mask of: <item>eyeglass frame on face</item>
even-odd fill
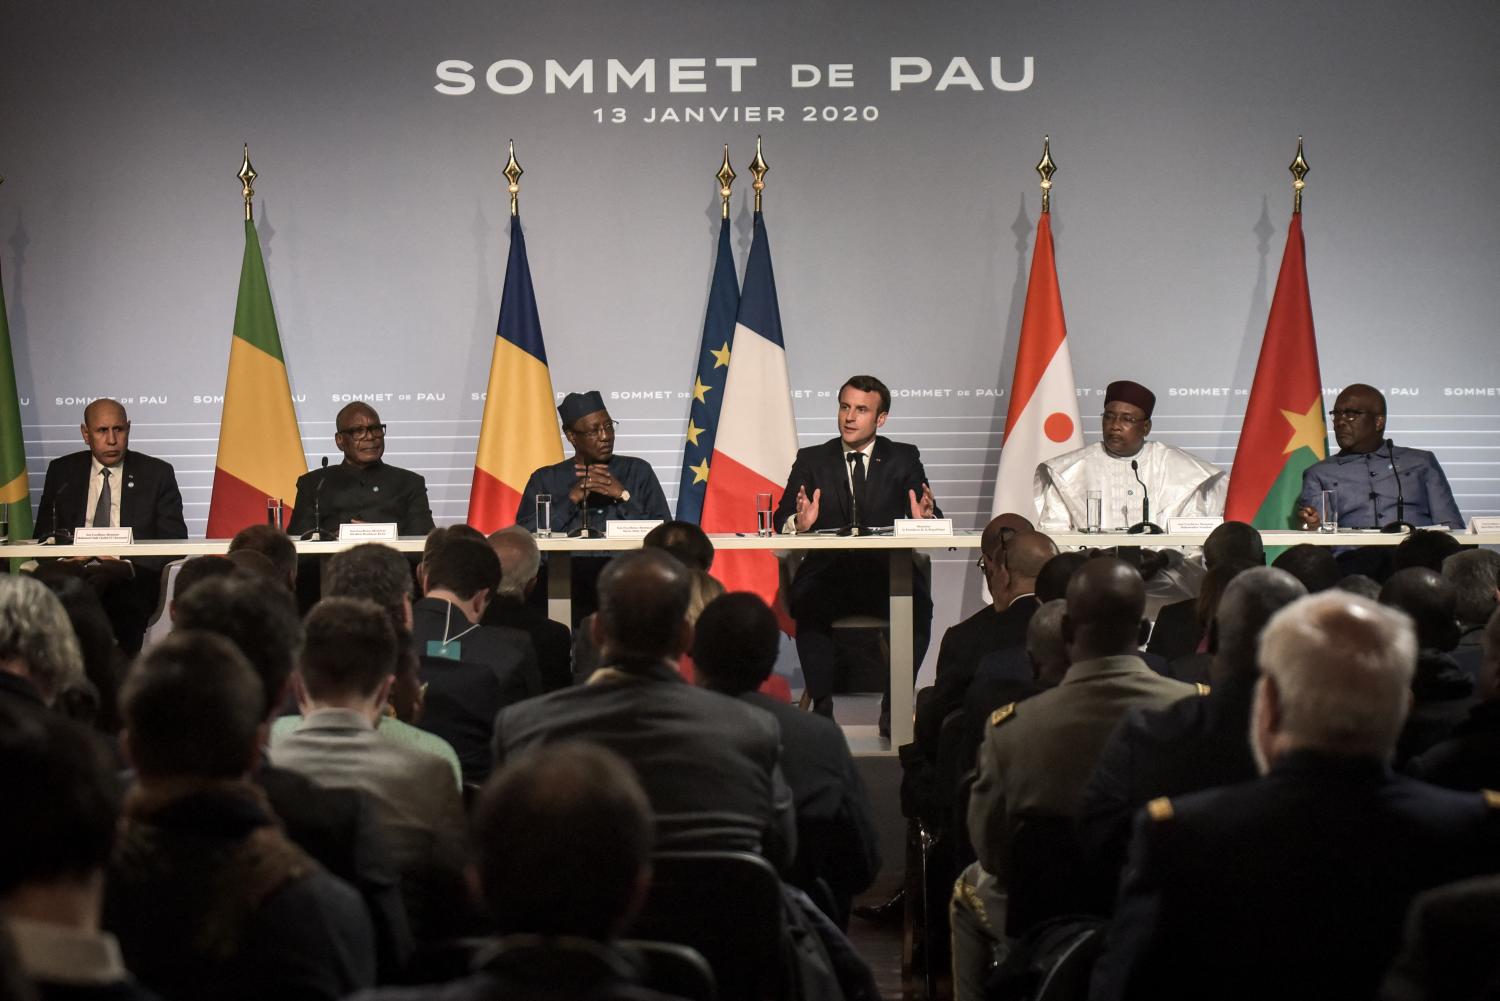
[[[356,426],[337,430],[337,434],[346,436],[355,441],[386,436],[387,424],[381,423]]]
[[[1368,416],[1378,417],[1384,416],[1383,412],[1371,410],[1361,410],[1345,408],[1332,410],[1328,413],[1333,422],[1345,421],[1354,422]]]
[[[588,429],[577,428],[571,429],[571,433],[595,441],[599,440],[607,434],[614,434],[620,422],[616,420],[611,419],[594,428]]]
[[[1112,412],[1106,410],[1100,414],[1101,423],[1107,424],[1113,421],[1128,427],[1132,427],[1150,421],[1149,417],[1137,417],[1117,411]]]
[[[999,542],[994,554],[988,554],[982,552],[976,562],[976,566],[982,573],[987,574],[988,570],[987,560],[993,555],[999,556],[999,566],[1005,567],[1007,551],[1006,542],[1008,538],[1018,533],[1018,529],[1010,528],[1001,528],[999,532]]]

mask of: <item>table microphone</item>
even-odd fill
[[[70,543],[72,539],[72,531],[61,526],[58,517],[58,496],[64,492],[70,487],[71,483],[66,481],[53,496],[52,513],[52,530],[39,541],[45,544],[49,542],[55,545],[61,545]]]
[[[1392,439],[1386,439],[1385,444],[1387,446],[1396,488],[1396,520],[1383,526],[1381,531],[1385,533],[1400,533],[1404,529],[1408,531],[1415,531],[1415,527],[1406,521],[1404,517],[1404,494],[1399,469],[1396,462],[1395,447]]]
[[[314,526],[300,536],[301,541],[315,540],[320,541],[326,541],[326,536],[321,530],[320,495],[327,478],[328,458],[324,455],[321,460],[321,467],[323,471],[320,475],[315,490],[315,501]]]
[[[1139,475],[1138,460],[1131,459],[1130,466],[1137,481],[1142,487],[1143,496],[1142,507],[1142,519],[1127,530],[1128,534],[1164,534],[1164,529],[1150,521],[1149,498],[1149,493],[1144,482]]]
[[[596,532],[591,528],[590,519],[589,496],[591,491],[587,487],[588,479],[592,463],[584,462],[585,489],[580,501],[582,506],[580,528],[571,533],[569,537],[588,538],[597,538]]]

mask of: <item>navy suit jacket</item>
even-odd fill
[[[120,526],[132,528],[137,539],[186,539],[187,535],[181,496],[172,466],[168,462],[128,449],[123,460],[125,484],[112,483],[112,489],[120,489]],[[69,532],[85,524],[92,456],[88,449],[55,458],[48,466],[35,522],[36,537],[41,538],[53,531],[54,519]]]
[[[819,515],[811,531],[847,528],[853,524],[854,516],[848,469],[840,438],[834,438],[819,445],[799,449],[774,519],[777,530],[783,529],[788,518],[795,514],[798,489],[802,488],[810,500],[819,489]],[[908,490],[915,490],[919,498],[927,478],[916,446],[877,436],[866,474],[865,504],[859,518],[861,526],[889,527],[896,518],[909,518],[911,514]],[[934,506],[934,516],[941,516],[941,511]]]

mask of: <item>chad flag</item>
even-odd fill
[[[284,506],[284,523],[290,521],[297,479],[307,468],[257,232],[252,220],[244,221],[246,241],[233,330],[211,502],[205,533],[207,538],[230,538],[242,528],[266,520],[268,498],[279,498]]]
[[[550,376],[519,214],[511,218],[511,243],[477,451],[467,522],[485,534],[514,523],[528,477],[538,468],[560,462],[563,458]]]

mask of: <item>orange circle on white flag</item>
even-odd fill
[[[1073,435],[1074,427],[1074,421],[1067,415],[1060,412],[1054,412],[1048,416],[1044,423],[1044,432],[1049,440],[1060,443],[1068,440]]]

